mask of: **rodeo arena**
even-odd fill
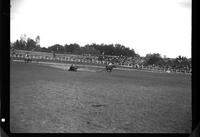
[[[190,133],[192,124],[191,102],[191,81],[192,67],[181,68],[163,67],[152,65],[146,66],[142,64],[143,58],[136,63],[132,57],[104,55],[98,56],[87,54],[83,55],[65,54],[61,54],[48,52],[44,52],[20,50],[15,50],[10,51],[10,130],[14,133]]]

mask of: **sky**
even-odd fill
[[[103,43],[106,44],[116,44],[118,43],[135,50],[135,52],[141,56],[151,53],[159,53],[163,56],[174,58],[180,55],[189,58],[191,57],[191,0],[11,0],[11,14],[10,18],[11,38],[11,43],[21,38],[19,37],[24,34],[28,37],[35,39],[38,34],[40,37],[40,43],[41,47],[47,47],[56,44],[60,44],[64,46],[64,44],[77,43],[81,46],[94,43],[99,44]]]

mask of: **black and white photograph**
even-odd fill
[[[173,133],[192,134],[192,129],[192,49],[191,41],[192,17],[192,0],[10,0],[10,7],[10,105],[10,132],[13,133]]]

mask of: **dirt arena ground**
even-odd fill
[[[14,133],[100,133],[184,133],[190,133],[192,121],[191,104],[191,75],[164,73],[157,73],[137,71],[132,71],[114,70],[112,73],[100,72],[101,68],[89,68],[83,67],[77,72],[72,72],[66,71],[67,66],[51,64],[39,64],[33,63],[25,64],[21,62],[11,62],[10,69],[10,130]]]

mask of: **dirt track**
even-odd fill
[[[28,64],[11,62],[11,92],[10,90],[11,102],[11,132],[46,132],[50,133],[77,132],[86,132],[133,133],[189,133],[191,129],[191,76],[181,75],[162,74],[142,72],[133,72],[119,71],[117,70],[110,74],[104,72],[100,73],[82,72],[69,72],[61,69],[44,66],[40,64]]]

